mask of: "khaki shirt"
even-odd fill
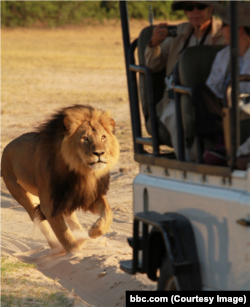
[[[150,68],[154,72],[160,71],[166,66],[166,76],[172,74],[174,68],[179,59],[180,53],[186,41],[190,35],[192,30],[192,26],[189,22],[180,24],[177,28],[177,37],[167,37],[159,46],[153,47],[147,46],[145,50],[145,56],[146,66]],[[224,45],[224,38],[221,31],[221,22],[213,17],[212,22],[211,34],[204,44],[209,45]],[[165,90],[162,100],[157,104],[156,108],[158,117],[160,116],[167,105],[169,100],[167,92]]]

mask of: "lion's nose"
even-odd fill
[[[105,153],[105,151],[96,151],[92,152],[93,154],[99,157]]]

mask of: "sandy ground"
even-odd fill
[[[111,109],[116,123],[117,136],[121,149],[120,160],[111,173],[111,183],[107,198],[113,211],[114,219],[111,228],[107,234],[95,240],[89,238],[80,253],[58,254],[51,250],[26,212],[10,195],[3,181],[1,183],[1,251],[30,263],[35,263],[38,270],[46,276],[56,280],[61,285],[81,298],[83,306],[91,305],[104,307],[125,306],[125,290],[154,290],[157,286],[143,275],[130,276],[121,271],[119,267],[119,261],[132,258],[131,249],[127,243],[127,237],[132,235],[133,210],[132,191],[133,180],[138,173],[138,166],[133,159],[133,155],[129,109],[120,24],[111,25],[71,29],[36,30],[32,29],[18,30],[2,30],[2,66],[1,117],[1,152],[8,143],[17,136],[30,131],[57,109],[75,103],[90,104],[95,107],[106,109]],[[77,212],[77,216],[86,233],[93,223],[98,217],[89,213]],[[132,27],[132,38],[136,37],[145,24],[135,23]]]

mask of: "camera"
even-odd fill
[[[172,37],[176,37],[177,35],[177,26],[167,26],[166,28],[168,31],[168,36]]]

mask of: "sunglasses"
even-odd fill
[[[208,6],[207,4],[199,3],[185,3],[184,6],[184,10],[187,11],[193,11],[195,7],[198,10],[203,10],[207,8]]]
[[[221,28],[223,28],[229,25],[223,22]]]

